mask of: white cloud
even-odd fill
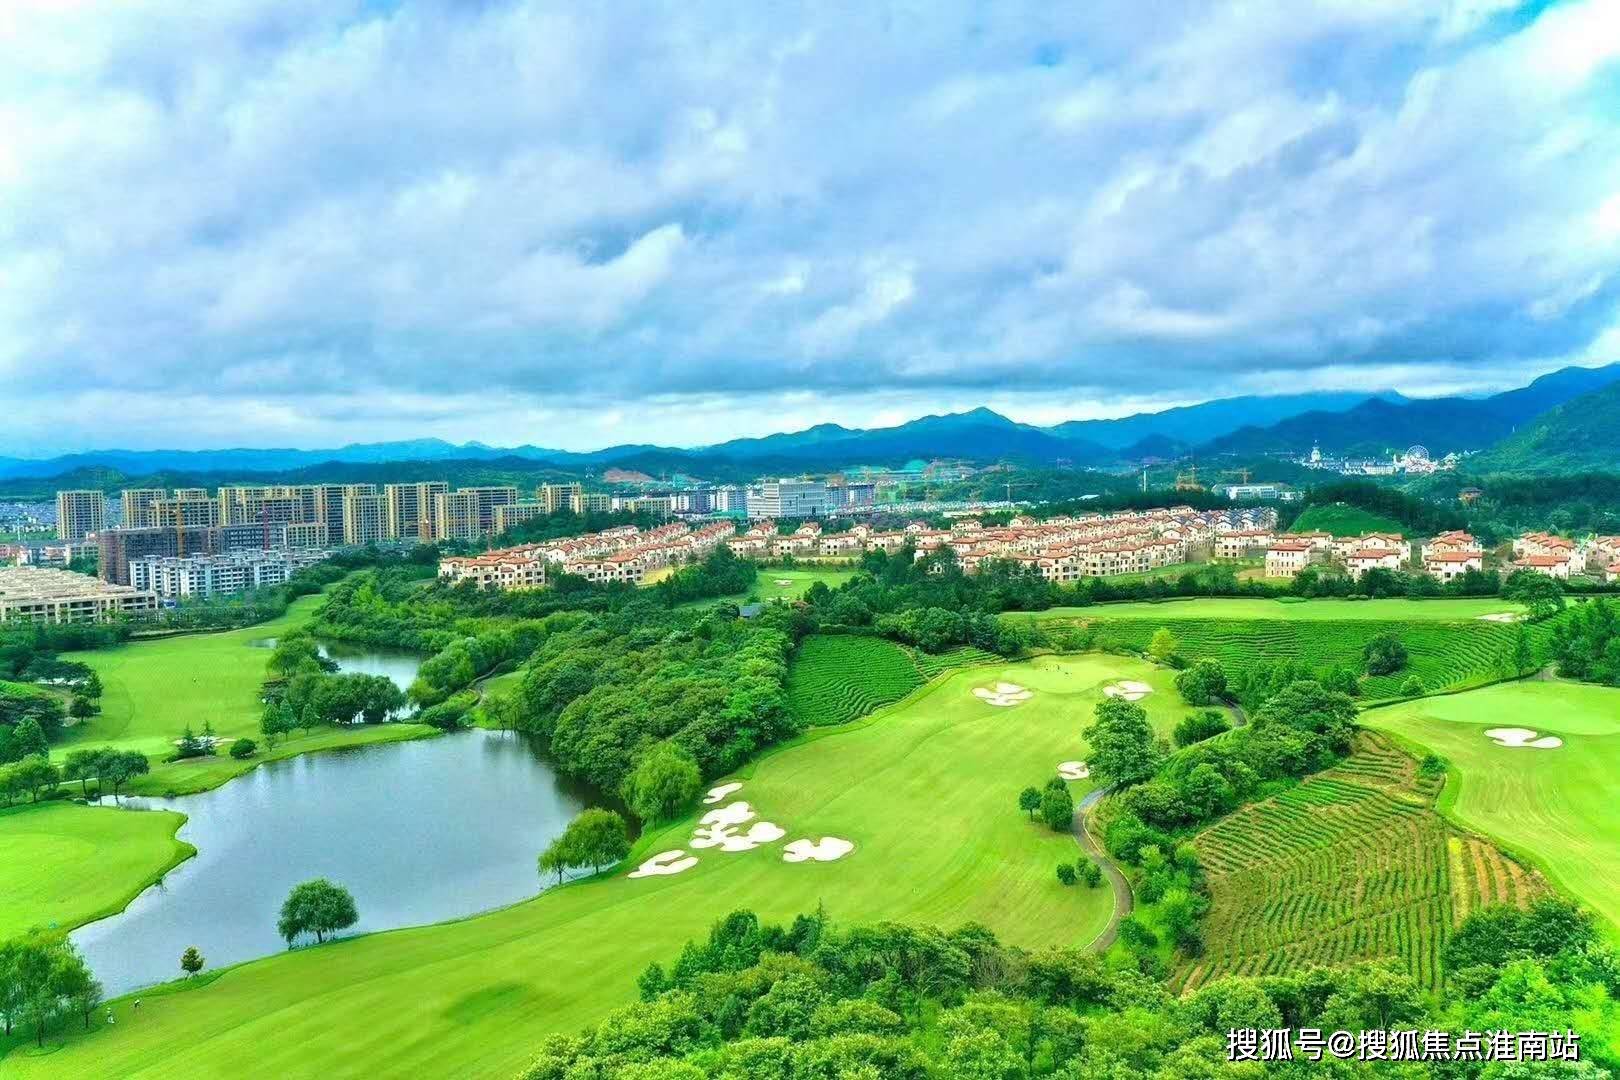
[[[1609,79],[1620,51],[1620,9],[1610,0],[1575,0],[1529,16],[1505,0],[1342,0],[1305,6],[1166,2],[1132,9],[948,3],[901,11],[795,6],[576,11],[531,0],[403,0],[395,6],[352,0],[11,0],[0,8],[0,398],[15,402],[4,449],[115,443],[289,442],[422,432],[499,442],[546,434],[582,446],[615,433],[548,403],[560,398],[634,418],[633,439],[713,441],[735,431],[994,403],[1050,418],[1285,383],[1356,386],[1399,377],[1403,388],[1501,380],[1602,348],[1620,292],[1620,124]]]

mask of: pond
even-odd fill
[[[319,654],[335,662],[340,672],[386,675],[402,690],[408,689],[419,669],[426,654],[406,649],[353,643],[327,639],[315,639]],[[279,638],[268,637],[248,641],[249,647],[271,649],[277,645]]]
[[[348,933],[427,924],[503,906],[537,894],[543,886],[535,858],[581,809],[605,802],[590,790],[557,775],[537,742],[523,735],[473,730],[423,740],[318,753],[266,764],[209,792],[170,799],[124,798],[126,807],[174,809],[189,816],[178,834],[199,852],[138,897],[124,912],[81,928],[72,935],[110,996],[180,976],[179,956],[194,944],[212,969],[285,949],[275,927],[280,905],[295,883],[321,876],[343,885],[353,893],[361,919]]]

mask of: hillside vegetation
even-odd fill
[[[1388,516],[1348,504],[1334,504],[1308,507],[1295,521],[1290,531],[1300,532],[1317,531],[1328,532],[1335,536],[1358,536],[1373,532],[1388,532],[1403,533],[1405,530],[1401,523]]]
[[[1575,398],[1543,414],[1489,450],[1467,461],[1469,471],[1525,474],[1566,473],[1620,468],[1620,382]]]

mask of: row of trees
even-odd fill
[[[1269,1074],[1270,1067],[1229,1063],[1228,1032],[1245,1029],[1550,1031],[1568,1028],[1571,1016],[1584,1016],[1579,1067],[1487,1065],[1484,1076],[1600,1076],[1615,1060],[1612,995],[1619,986],[1617,958],[1563,902],[1545,900],[1529,913],[1489,907],[1466,918],[1446,948],[1469,978],[1454,977],[1443,996],[1429,996],[1406,972],[1381,964],[1295,970],[1278,976],[1222,978],[1183,998],[1138,970],[1080,950],[1027,951],[1003,943],[981,925],[948,930],[897,924],[839,926],[820,911],[779,927],[740,910],[716,922],[706,938],[689,942],[671,965],[652,964],[639,979],[640,1000],[579,1033],[541,1039],[523,1080],[592,1076],[678,1080],[740,1075],[756,1080],[800,1080],[805,1077],[1021,1080],[1049,1075],[1085,1080],[1122,1077],[1184,1080]],[[1477,1072],[1448,1062],[1413,1062],[1397,1067],[1410,1080],[1438,1080]],[[1371,1076],[1388,1063],[1334,1062],[1334,1075]]]
[[[132,778],[148,773],[150,768],[147,758],[138,751],[123,751],[108,747],[76,750],[69,753],[60,767],[50,761],[47,749],[42,745],[35,751],[31,751],[20,760],[0,767],[0,797],[7,806],[20,799],[35,801],[50,797],[61,784],[75,782],[81,784],[81,794],[89,798],[89,781],[96,780],[96,795],[110,788],[116,799]]]
[[[0,1021],[5,1035],[10,1036],[15,1025],[32,1027],[37,1046],[43,1046],[47,1029],[58,1020],[70,1016],[79,1018],[88,1030],[91,1016],[102,1000],[102,988],[75,947],[67,941],[39,936],[28,936],[0,944]]]

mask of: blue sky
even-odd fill
[[[0,15],[0,454],[115,446],[321,445],[423,435],[580,448],[630,440],[696,444],[833,420],[859,426],[986,404],[1031,423],[1110,415],[1240,393],[1390,386],[1415,394],[1496,389],[1564,364],[1620,361],[1620,10],[1612,0],[1520,5],[1500,0],[1342,0],[1230,4],[552,4],[480,0],[5,0]]]

